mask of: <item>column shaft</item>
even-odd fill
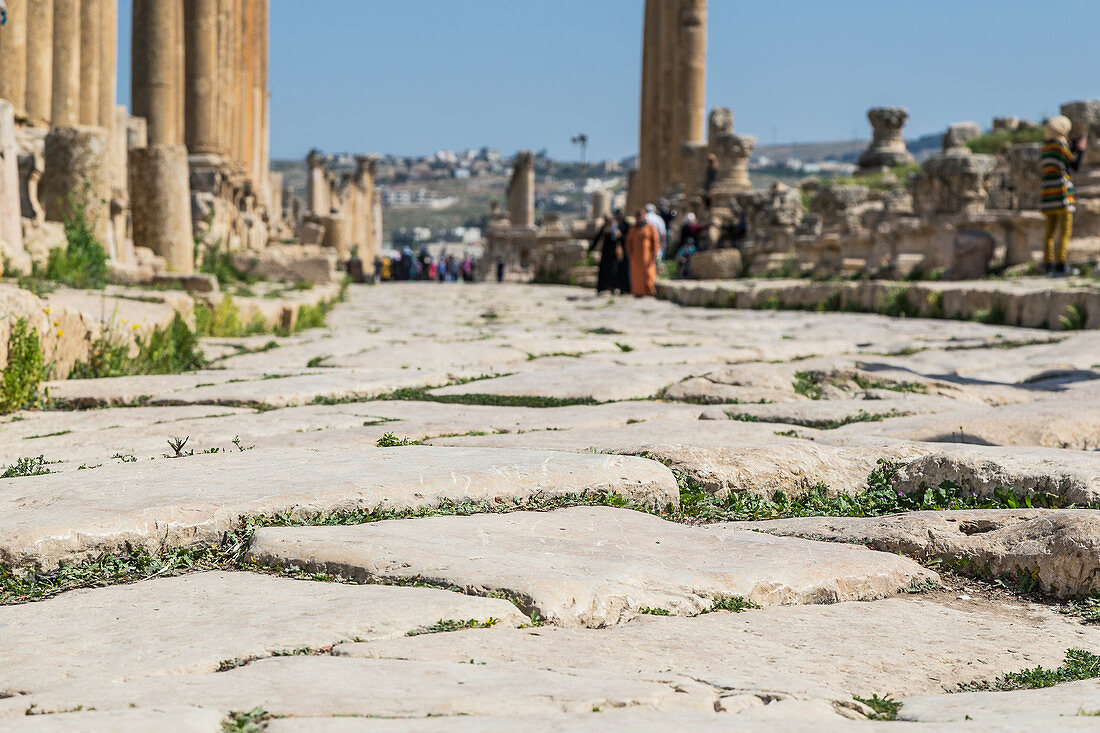
[[[178,16],[175,0],[133,0],[132,56],[132,114],[146,119],[149,145],[170,145],[180,143],[181,137],[177,122],[178,102],[178,73],[177,66],[178,56],[173,29]]]
[[[651,199],[653,194],[658,153],[658,89],[658,31],[661,12],[660,0],[646,0],[645,8],[643,40],[641,103],[637,186],[638,191],[631,191],[632,197],[631,206],[636,207]]]
[[[118,0],[98,0],[101,12],[100,19],[101,38],[99,52],[98,107],[99,126],[114,130],[116,121],[117,79],[118,17]]]
[[[80,23],[81,19],[81,0],[55,0],[54,5],[51,122],[52,126],[73,126],[79,124],[81,47]]]
[[[676,86],[677,98],[676,104],[677,120],[675,127],[677,135],[674,145],[676,176],[678,182],[687,183],[689,176],[689,162],[682,152],[683,143],[700,143],[704,142],[707,26],[707,0],[683,0],[678,20],[679,38],[679,55],[678,70],[680,78]]]
[[[99,125],[99,83],[101,40],[101,15],[100,0],[81,0],[80,29],[80,83],[79,92],[80,106],[79,117],[81,125],[94,126]]]
[[[53,73],[53,42],[54,0],[28,0],[27,11],[26,107],[28,117],[35,126],[48,124],[51,116]]]
[[[8,0],[8,19],[6,25],[0,27],[0,99],[4,99],[13,105],[15,118],[24,117],[26,112],[27,54],[28,31],[27,14],[28,0]]]
[[[218,91],[219,59],[218,0],[185,0],[186,62],[186,133],[185,140],[190,154],[210,154],[222,152],[218,132],[218,118],[219,100]]]

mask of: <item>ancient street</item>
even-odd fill
[[[1100,630],[1072,600],[1100,588],[1100,541],[1093,506],[1100,505],[1100,415],[1079,407],[1097,400],[1100,336],[875,315],[710,309],[595,295],[579,288],[514,285],[439,286],[412,284],[352,288],[324,327],[289,336],[203,339],[212,368],[187,374],[62,381],[49,385],[54,408],[0,418],[0,465],[41,454],[49,474],[0,480],[0,564],[19,568],[62,569],[23,589],[8,582],[0,612],[0,730],[218,730],[230,714],[253,714],[273,731],[476,730],[728,730],[969,729],[965,715],[986,730],[1019,730],[1020,725],[1087,729],[1100,689],[1094,679],[1039,690],[993,691],[1005,676],[1033,667],[1060,668],[1068,650],[1100,648]],[[901,701],[898,723],[875,723],[866,699]],[[989,581],[1020,575],[1021,585]]]

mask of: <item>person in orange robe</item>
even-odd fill
[[[639,209],[635,214],[635,222],[627,234],[626,247],[629,264],[632,294],[637,297],[656,295],[657,260],[659,249],[659,234],[653,225],[646,222],[645,212]]]

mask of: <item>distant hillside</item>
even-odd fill
[[[829,160],[856,164],[859,157],[866,149],[869,143],[868,139],[849,141],[820,142],[810,143],[794,143],[771,145],[759,145],[755,148],[757,154],[779,161],[794,158],[807,163],[813,163]],[[935,153],[940,151],[943,133],[936,133],[905,142],[908,149],[918,160],[922,160]]]

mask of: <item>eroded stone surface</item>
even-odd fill
[[[41,602],[0,608],[0,656],[7,661],[0,673],[0,695],[25,694],[61,687],[123,682],[139,678],[214,672],[222,661],[268,657],[279,651],[320,648],[361,639],[396,637],[444,619],[497,619],[501,625],[517,626],[528,621],[510,602],[432,589],[308,582],[245,572],[208,572],[104,588],[76,591]]]
[[[964,573],[996,578],[1033,575],[1045,593],[1064,598],[1085,595],[1100,589],[1100,511],[1079,509],[1061,510],[1032,509],[1028,510],[970,510],[943,512],[917,512],[879,517],[807,517],[747,523],[731,523],[730,526],[757,529],[781,536],[798,536],[864,544],[886,552],[897,552],[923,559],[937,558],[947,561]]]
[[[677,504],[679,492],[672,474],[658,463],[639,458],[528,451],[496,451],[411,446],[385,449],[303,449],[268,452],[260,450],[111,465],[92,470],[0,480],[0,563],[51,568],[60,561],[85,558],[127,547],[157,548],[218,541],[242,516],[290,511],[306,514],[339,510],[431,506],[447,501],[526,499],[589,492],[614,492],[645,503]]]
[[[153,730],[168,730],[180,733],[219,733],[226,718],[220,711],[190,706],[151,706],[146,708],[105,711],[56,712],[27,715],[21,718],[0,719],[0,731],[7,733],[71,733],[76,730],[82,733],[143,733]]]
[[[633,618],[645,608],[659,608],[675,614],[698,614],[722,596],[740,596],[760,604],[828,603],[885,597],[937,576],[907,559],[842,545],[790,540],[718,526],[704,528],[684,526],[638,512],[606,507],[580,507],[544,513],[519,513],[390,521],[350,527],[262,528],[254,534],[248,557],[262,564],[293,565],[357,578],[420,579],[481,593],[504,591],[554,623],[570,626],[603,627]]]
[[[1034,726],[1049,725],[1062,726],[1075,724],[1082,730],[1096,730],[1095,716],[1100,709],[1100,681],[1094,679],[1067,683],[1041,689],[1000,692],[964,693],[948,696],[938,695],[905,699],[898,719],[927,722],[952,722],[971,721],[978,726],[995,725],[1013,725],[1020,729],[1030,729]]]

